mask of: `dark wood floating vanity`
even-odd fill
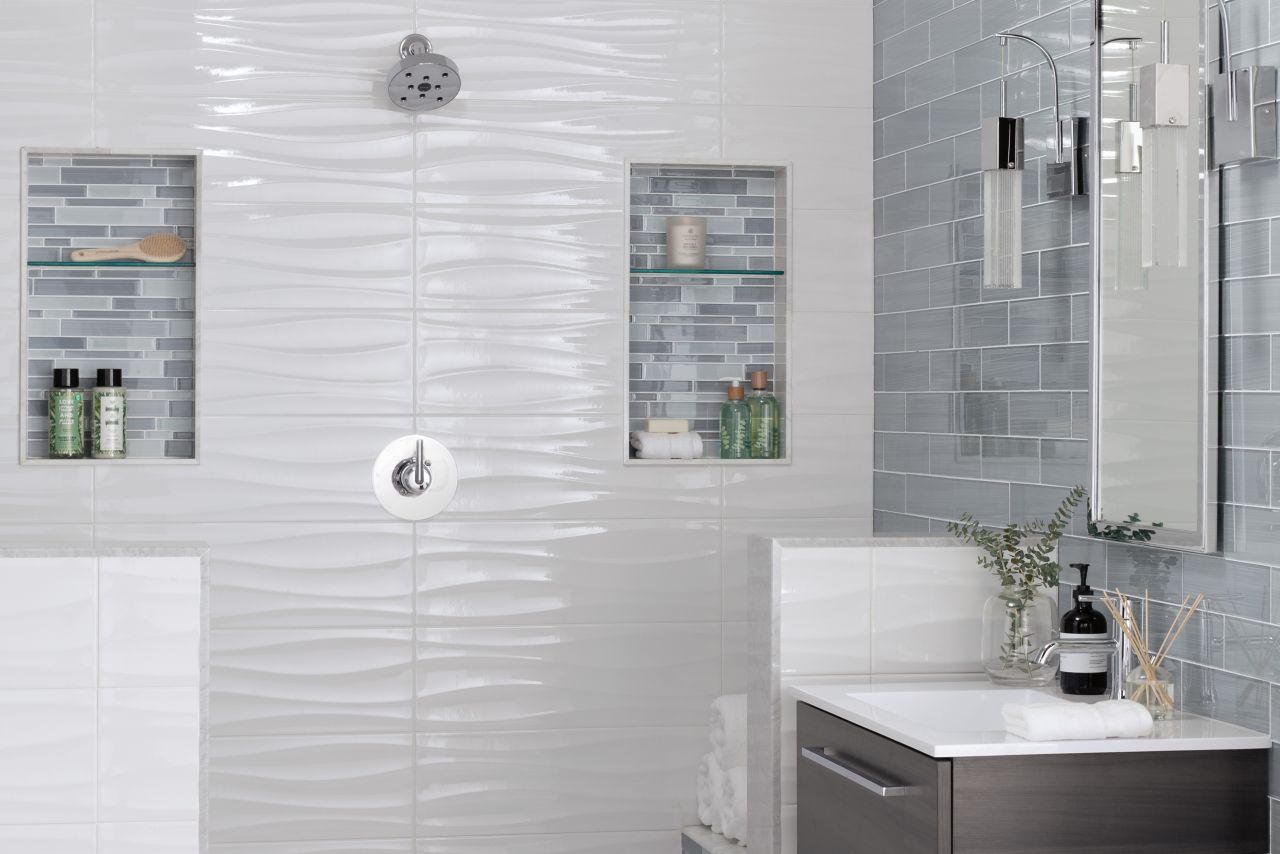
[[[934,758],[801,701],[797,708],[798,851],[802,854],[1244,854],[1265,854],[1269,851],[1268,756],[1267,749],[1058,754]]]

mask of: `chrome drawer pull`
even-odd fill
[[[809,748],[801,748],[801,757],[881,797],[890,797],[903,796],[909,793],[910,786],[890,786],[869,777],[841,761],[831,749],[823,747],[821,753]]]

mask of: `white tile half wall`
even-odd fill
[[[198,551],[0,552],[0,851],[15,854],[199,854],[205,850],[201,829],[203,724],[205,689],[203,559]]]
[[[211,634],[209,828],[211,854],[670,854],[694,811],[694,779],[712,698],[745,685],[747,535],[864,535],[871,533],[873,272],[871,2],[844,0],[12,0],[0,3],[0,265],[18,266],[18,146],[203,149],[198,297],[199,466],[80,465],[21,468],[16,464],[18,287],[0,287],[0,545],[55,541],[82,544],[209,543]],[[792,295],[792,466],[624,466],[626,242],[624,161],[790,162],[795,184],[788,280]],[[372,496],[369,467],[388,440],[419,430],[451,446],[463,476],[454,506],[427,524],[391,520]],[[421,31],[458,64],[465,89],[445,110],[417,116],[397,113],[379,93],[403,36]]]
[[[1000,589],[997,580],[977,563],[982,551],[946,537],[884,538],[836,540],[755,538],[751,544],[748,586],[748,678],[750,839],[753,849],[795,854],[795,701],[786,694],[789,684],[827,682],[870,676],[895,677],[981,673],[981,618],[984,601]]]

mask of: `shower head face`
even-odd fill
[[[445,56],[430,51],[429,43],[420,36],[421,41],[410,41],[413,37],[409,37],[402,46],[402,60],[387,76],[387,93],[392,105],[398,109],[408,112],[423,112],[438,109],[447,105],[459,94],[461,87],[461,78],[456,65]]]

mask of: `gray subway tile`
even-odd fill
[[[1013,483],[1010,488],[1010,515],[1012,521],[1023,523],[1031,521],[1045,521],[1051,518],[1066,497],[1068,490],[1061,487],[1020,483]],[[1084,514],[1082,508],[1077,511],[1075,519],[1080,521]]]
[[[1041,443],[1041,482],[1045,484],[1071,487],[1087,483],[1089,479],[1089,442],[1077,440],[1045,439]]]
[[[953,344],[954,324],[953,310],[949,308],[938,308],[911,312],[904,314],[904,350],[937,350],[950,348]]]
[[[905,314],[882,314],[875,317],[874,322],[874,352],[880,353],[895,352],[905,350]]]
[[[876,159],[873,164],[873,192],[875,197],[879,198],[901,191],[906,188],[905,177],[905,155],[900,153]]]
[[[883,199],[882,233],[887,234],[912,230],[928,225],[930,216],[930,190],[926,186],[887,196]],[[916,263],[912,261],[912,268],[934,266],[929,264]]]
[[[959,346],[992,346],[1008,344],[1008,303],[992,303],[977,305],[963,306],[956,313],[957,332],[955,337]]]
[[[926,391],[930,389],[930,367],[929,352],[904,352],[902,353],[890,353],[881,357],[884,361],[884,380],[883,391]]]
[[[906,477],[904,475],[886,472],[874,472],[873,477],[873,486],[875,497],[876,509],[894,512],[903,512],[905,507]]]
[[[1267,506],[1271,503],[1273,472],[1271,464],[1271,453],[1265,450],[1252,450],[1225,448],[1221,452],[1219,472],[1221,481],[1221,501],[1237,504],[1247,504]]]
[[[880,80],[874,83],[872,88],[873,108],[874,115],[879,119],[900,112],[906,108],[906,85],[905,74],[898,74]]]
[[[1009,395],[1005,393],[970,392],[959,394],[957,402],[957,427],[960,433],[986,435],[1007,435],[1009,420]]]
[[[1204,555],[1188,553],[1184,556],[1183,579],[1183,595],[1205,594],[1204,608],[1214,612],[1260,620],[1271,619],[1269,605],[1271,593],[1271,570],[1264,566],[1227,560],[1218,555]]]
[[[979,87],[972,87],[932,102],[928,107],[929,114],[928,131],[931,140],[936,140],[951,137],[979,129],[981,120],[981,93]]]
[[[1183,588],[1182,554],[1149,547],[1125,544],[1109,543],[1107,548],[1106,581],[1108,588],[1131,595],[1142,596],[1149,593],[1151,597],[1163,601],[1180,602]]]
[[[955,61],[953,55],[944,55],[905,71],[905,88],[906,106],[911,107],[938,99],[955,91],[956,76],[955,71]]]
[[[945,433],[953,429],[955,404],[954,395],[947,393],[907,393],[906,398],[905,426],[907,431],[919,433]]]
[[[1009,395],[1009,432],[1014,435],[1070,438],[1073,434],[1073,410],[1071,394],[1066,392],[1029,392]]]
[[[882,73],[888,75],[896,74],[927,61],[929,57],[929,25],[924,18],[908,15],[906,21],[910,23],[919,22],[905,30],[884,40],[882,44]]]
[[[1036,18],[1039,14],[1039,0],[982,0],[981,35],[988,36],[1001,31],[1014,29]]]
[[[928,437],[929,441],[928,452],[929,472],[935,475],[971,478],[981,477],[982,452],[982,436],[933,435]]]
[[[905,186],[912,187],[922,186],[956,176],[955,142],[949,138],[911,149],[903,153],[905,174],[904,178]]]
[[[900,432],[905,430],[905,395],[900,393],[879,393],[874,395],[874,413],[873,417],[874,429],[878,431],[893,431]]]
[[[1083,293],[1089,291],[1089,246],[1073,246],[1065,248],[1048,250],[1040,253],[1040,293],[1044,295]]]
[[[1265,733],[1270,725],[1269,697],[1270,687],[1267,683],[1237,675],[1188,663],[1182,666],[1179,689],[1180,705],[1185,711],[1214,718]]]
[[[918,475],[908,475],[905,479],[905,505],[907,513],[939,519],[957,519],[962,512],[967,512],[986,524],[1001,524],[1008,519],[1009,484],[1001,483]]]
[[[1233,335],[1280,332],[1280,278],[1269,277],[1246,280],[1227,281],[1222,284],[1222,325],[1224,334]]]
[[[1263,679],[1273,682],[1280,681],[1280,627],[1270,623],[1247,620],[1236,617],[1226,617],[1225,622],[1225,633],[1223,642],[1224,666],[1229,671],[1250,677]]]
[[[1087,390],[1089,386],[1088,374],[1089,356],[1087,344],[1060,344],[1041,347],[1041,388],[1048,390]]]
[[[874,271],[875,275],[883,275],[903,271],[906,267],[905,242],[902,234],[892,234],[874,239]]]
[[[931,277],[929,270],[912,270],[880,277],[878,281],[881,285],[881,312],[895,312],[922,309],[930,307]]]
[[[995,480],[1029,482],[1040,482],[1040,465],[1039,440],[982,436],[982,478],[989,480]]]
[[[1071,297],[1051,297],[1013,302],[1009,307],[1009,326],[1010,344],[1034,344],[1064,342],[1071,340],[1072,315],[1071,310]]]
[[[930,48],[932,56],[939,56],[955,52],[961,48],[978,41],[980,26],[979,0],[971,0],[958,6],[950,12],[945,13],[930,21]],[[959,59],[956,76],[960,76]],[[972,73],[970,68],[965,68],[966,72]]]
[[[945,350],[930,353],[930,389],[942,391],[973,391],[980,390],[981,382],[981,350]]]
[[[930,436],[914,433],[894,434],[883,434],[883,450],[884,460],[882,468],[888,471],[908,473],[928,473],[930,466]]]
[[[1271,241],[1269,220],[1224,225],[1221,230],[1223,276],[1228,279],[1250,276],[1261,276],[1270,273],[1270,249]]]
[[[982,387],[984,391],[1000,391],[1037,389],[1040,384],[1040,353],[1038,347],[1002,347],[982,350]]]
[[[1234,392],[1223,394],[1222,416],[1223,420],[1222,433],[1225,444],[1238,447],[1267,448],[1280,449],[1280,392]]]
[[[954,227],[951,222],[937,225],[914,229],[905,233],[905,263],[910,268],[930,268],[949,264],[955,260],[953,231]],[[927,194],[924,208],[927,210]]]

